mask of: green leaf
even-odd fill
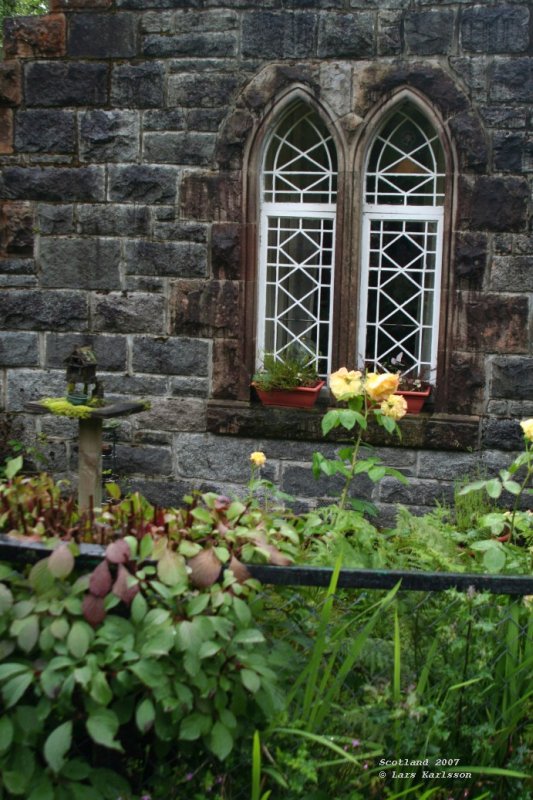
[[[142,593],[143,592],[138,592],[134,598],[132,602],[130,610],[131,618],[135,624],[139,624],[143,620],[146,615],[148,611],[148,605]]]
[[[232,600],[232,604],[239,622],[243,625],[248,625],[252,619],[252,615],[250,609],[248,605],[245,601],[235,595]]]
[[[75,658],[80,659],[85,656],[89,648],[93,635],[92,630],[88,624],[82,621],[76,621],[73,625],[68,635],[66,644],[69,651]]]
[[[221,650],[222,645],[212,641],[206,641],[201,645],[198,654],[198,658],[202,659],[211,657],[217,653]]]
[[[191,540],[183,539],[180,543],[178,549],[179,553],[186,558],[191,558],[198,554],[202,549],[201,545],[190,541]]]
[[[35,563],[30,571],[28,579],[30,585],[35,592],[39,594],[43,594],[49,591],[54,586],[54,577],[48,567],[49,557],[48,557]]]
[[[131,672],[136,675],[139,680],[147,686],[151,688],[158,688],[165,676],[164,669],[160,663],[152,659],[144,659],[130,666],[129,668]]]
[[[98,671],[94,676],[91,683],[90,695],[92,699],[100,705],[107,706],[113,698],[113,693],[110,688],[106,676],[102,671]]]
[[[187,607],[187,615],[190,617],[196,616],[202,613],[206,608],[209,605],[210,597],[207,593],[202,593],[197,596],[193,598],[188,602]]]
[[[196,520],[211,525],[213,524],[214,520],[210,511],[202,507],[196,507],[190,512],[192,517]]]
[[[13,603],[13,597],[11,591],[4,584],[0,583],[0,616],[4,614],[12,607]]]
[[[358,418],[362,418],[364,420],[358,412],[348,409],[344,409],[339,412],[339,422],[345,429],[349,430],[353,429],[355,425],[358,420]]]
[[[519,495],[521,491],[521,486],[517,482],[510,480],[505,480],[503,483],[503,488],[510,493],[514,495]]]
[[[323,435],[327,435],[332,429],[340,426],[339,411],[334,409],[325,414],[322,419],[321,423],[322,431]]]
[[[13,739],[14,727],[10,717],[5,715],[0,718],[0,753],[6,752],[11,746]]]
[[[2,695],[6,708],[9,708],[15,705],[24,694],[27,689],[33,681],[33,673],[29,671],[14,678],[13,678],[2,687]]]
[[[504,549],[500,547],[494,547],[486,551],[483,557],[483,563],[487,570],[492,573],[500,572],[504,568],[506,560],[506,555]]]
[[[206,715],[195,712],[194,713],[184,718],[181,723],[180,727],[179,738],[188,741],[193,741],[204,735],[208,734],[211,728],[212,721],[210,717]]]
[[[253,693],[257,692],[261,685],[261,681],[259,675],[255,672],[251,670],[247,669],[242,669],[240,672],[240,677],[242,682],[246,689]]]
[[[147,733],[153,726],[155,719],[155,708],[153,703],[149,698],[145,698],[137,706],[135,714],[135,720],[137,727],[142,734]]]
[[[102,796],[108,800],[116,800],[121,797],[131,797],[131,790],[126,780],[120,775],[110,769],[104,768],[92,769],[89,778],[92,785],[101,792]]]
[[[61,770],[61,775],[69,779],[78,781],[86,779],[91,774],[92,768],[90,764],[86,760],[78,758],[67,761]]]
[[[6,464],[4,469],[4,473],[7,480],[12,480],[18,472],[22,469],[23,465],[23,457],[24,456],[20,455],[12,459],[9,459]]]
[[[486,482],[485,487],[487,492],[491,498],[496,499],[501,495],[502,490],[502,486],[501,482],[497,479],[493,479]]]
[[[64,618],[60,618],[55,620],[50,626],[50,631],[55,638],[60,640],[65,639],[69,632],[70,628],[67,619]]]
[[[151,555],[153,550],[154,540],[150,535],[146,534],[142,539],[140,543],[139,554],[141,560],[148,559]]]
[[[67,721],[55,729],[48,737],[45,742],[43,751],[46,762],[53,772],[57,774],[65,762],[65,757],[71,746],[72,740],[72,721]]]
[[[42,775],[32,790],[27,800],[55,800],[54,788],[48,776]]]
[[[0,665],[0,682],[19,674],[29,672],[30,668],[26,664],[12,663]]]
[[[50,572],[55,578],[62,579],[68,577],[74,568],[75,564],[74,557],[68,545],[62,544],[54,550],[48,559],[48,568]]]
[[[233,747],[233,738],[231,733],[226,726],[220,722],[216,722],[213,726],[209,740],[209,745],[211,750],[220,760],[224,760],[230,753]]]
[[[261,643],[265,641],[264,635],[257,629],[247,629],[245,630],[238,631],[233,639],[233,644],[252,644]]]
[[[87,731],[94,742],[105,747],[123,752],[120,742],[116,741],[115,737],[119,727],[119,721],[115,713],[108,709],[98,709],[89,716],[86,723]]]
[[[185,562],[183,557],[172,551],[167,549],[157,564],[157,574],[162,583],[168,586],[175,586],[181,583],[186,585],[188,581],[188,577]]]

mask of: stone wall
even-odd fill
[[[308,467],[314,448],[330,451],[335,445],[322,442],[318,425],[321,412],[267,412],[250,403],[250,348],[244,334],[248,311],[250,246],[256,225],[249,211],[249,148],[278,97],[297,87],[326,108],[348,150],[362,134],[371,111],[404,87],[425,97],[439,115],[454,146],[456,191],[449,235],[446,367],[433,410],[406,423],[403,445],[375,439],[388,461],[413,476],[409,489],[387,480],[379,487],[360,485],[357,490],[377,501],[385,515],[396,500],[421,508],[452,492],[454,479],[482,467],[501,467],[522,441],[516,418],[533,415],[533,237],[530,220],[533,174],[533,23],[529,0],[483,3],[422,0],[81,0],[50,0],[50,15],[6,20],[4,61],[0,66],[0,396],[3,408],[29,439],[36,431],[46,434],[51,465],[58,473],[72,474],[76,458],[75,424],[51,418],[33,419],[22,413],[25,401],[64,392],[63,359],[76,343],[93,345],[108,397],[150,398],[152,410],[120,425],[119,473],[160,503],[177,502],[190,486],[238,488],[248,479],[248,452],[261,447],[269,458],[267,472],[305,505],[334,495],[335,484],[314,483]]]

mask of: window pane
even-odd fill
[[[437,260],[436,255],[438,224],[437,220],[403,220],[371,219],[370,224],[370,250],[368,264],[368,292],[367,297],[365,362],[372,368],[385,369],[390,366],[391,360],[402,353],[402,360],[408,370],[415,372],[428,372],[432,365],[432,351],[435,310]]]
[[[302,105],[298,106],[285,116],[276,130],[266,151],[263,181],[263,194],[265,202],[308,203],[334,203],[336,194],[336,174],[337,170],[335,150],[332,139],[326,127],[315,113]]]
[[[310,362],[316,359],[319,373],[326,376],[328,369],[331,294],[332,284],[334,219],[295,217],[268,217],[268,245],[266,271],[265,323],[264,350],[281,358],[287,350],[295,346],[308,352]]]
[[[386,121],[379,133],[370,152],[366,176],[366,202],[371,204],[441,206],[444,199],[444,151],[438,138],[427,119],[412,105],[406,104]]]

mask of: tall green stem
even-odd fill
[[[346,478],[342,493],[338,504],[340,509],[344,511],[349,489],[355,475],[355,469],[362,440],[363,428],[359,426],[358,429],[359,431],[354,443],[350,464],[350,471]],[[368,418],[368,408],[365,397],[364,416],[366,422]]]
[[[526,450],[528,458],[526,475],[521,485],[520,490],[516,495],[511,518],[511,524],[510,537],[511,541],[514,541],[515,520],[516,513],[517,513],[521,496],[529,481],[533,473],[532,455],[533,451],[533,446],[529,447],[526,443]]]

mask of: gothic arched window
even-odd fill
[[[443,147],[435,130],[423,113],[412,103],[406,101],[384,120],[370,146],[364,177],[364,188],[358,346],[359,363],[375,371],[397,366],[404,372],[434,380],[436,371],[440,301],[444,207],[445,159]]]
[[[331,135],[317,113],[302,102],[296,102],[281,118],[267,140],[262,164],[260,198],[260,224],[257,358],[260,363],[264,353],[271,353],[280,360],[294,351],[315,363],[319,373],[325,377],[331,369],[331,326],[333,294],[337,172],[336,152]]]

